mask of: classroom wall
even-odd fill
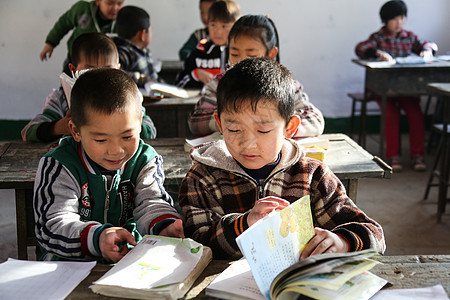
[[[311,100],[328,118],[348,117],[350,113],[350,101],[345,94],[362,90],[364,70],[350,61],[354,56],[354,45],[381,27],[378,11],[385,0],[240,0],[242,14],[269,14],[278,27],[281,45],[280,50],[281,62],[288,67],[303,85]],[[46,97],[59,83],[58,79],[66,53],[67,36],[55,50],[51,59],[45,63],[40,61],[39,54],[44,45],[44,39],[57,18],[73,4],[74,0],[19,1],[5,0],[0,3],[0,120],[28,120],[41,111]],[[193,30],[201,26],[198,9],[198,0],[153,0],[141,1],[126,0],[125,4],[136,5],[145,8],[151,15],[153,39],[150,47],[155,59],[170,60],[178,59],[178,50]],[[450,39],[447,32],[450,25],[448,14],[450,10],[450,0],[407,0],[408,14],[406,29],[413,30],[419,37],[436,42],[440,48],[439,55],[450,51]]]

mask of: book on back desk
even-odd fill
[[[108,296],[138,299],[177,299],[183,297],[195,281],[212,259],[212,253],[209,247],[206,247],[188,238],[184,239],[147,235],[112,268],[99,279],[90,286],[93,292]]]

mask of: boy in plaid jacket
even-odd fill
[[[371,248],[383,253],[385,249],[384,235],[381,226],[359,209],[347,195],[344,186],[323,162],[305,156],[300,146],[294,141],[290,139],[296,131],[300,121],[298,116],[294,114],[295,85],[290,72],[271,58],[246,58],[229,70],[220,81],[217,92],[218,108],[214,116],[225,139],[201,145],[190,151],[194,164],[182,182],[179,195],[179,200],[185,219],[185,234],[190,237],[212,248],[215,259],[236,258],[242,256],[235,241],[236,237],[257,221],[275,209],[281,209],[305,195],[310,195],[315,234],[302,253],[301,258],[322,253],[354,251]]]

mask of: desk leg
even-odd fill
[[[178,132],[177,136],[180,137],[184,138],[186,137],[186,133],[187,119],[185,110],[181,109],[182,108],[177,108],[177,112],[176,110],[177,115],[178,125],[177,123]]]
[[[18,259],[24,260],[28,260],[27,249],[27,239],[26,206],[26,190],[22,189],[15,189],[16,207],[16,221],[17,237]]]
[[[442,157],[440,169],[439,183],[438,204],[437,222],[440,223],[442,214],[445,212],[445,208],[447,200],[447,192],[449,183],[449,179],[450,149],[450,140],[448,137],[447,127],[449,121],[450,115],[449,107],[448,102],[450,99],[444,99],[443,120],[443,124],[442,145]]]
[[[357,197],[357,191],[358,183],[358,179],[349,179],[348,182],[348,188],[347,195],[352,199],[354,203],[356,203]]]
[[[386,159],[385,154],[384,147],[385,139],[385,135],[386,127],[385,129],[386,112],[386,108],[387,98],[384,94],[382,97],[381,104],[381,110],[380,125],[380,129],[379,148],[379,156],[385,159]]]

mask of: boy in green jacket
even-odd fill
[[[57,147],[46,154],[40,161],[36,175],[33,204],[36,223],[35,232],[40,245],[44,253],[43,260],[91,260],[103,258],[108,261],[117,262],[129,251],[126,243],[136,245],[142,235],[151,234],[184,238],[182,222],[169,195],[163,187],[164,177],[162,159],[151,146],[147,145],[139,138],[143,113],[141,109],[142,97],[135,82],[121,70],[109,68],[89,70],[78,78],[72,90],[71,119],[68,125],[73,136],[64,138]]]
[[[63,67],[63,71],[70,75],[67,63],[71,62],[71,51],[73,41],[80,35],[84,33],[91,32],[111,33],[115,32],[115,20],[119,11],[124,4],[124,0],[96,0],[91,2],[83,1],[78,1],[67,11],[59,18],[48,34],[45,41],[45,45],[40,54],[40,59],[43,61],[50,58],[54,49],[68,32],[73,30],[72,34],[68,40],[67,45],[68,57],[64,63]]]

